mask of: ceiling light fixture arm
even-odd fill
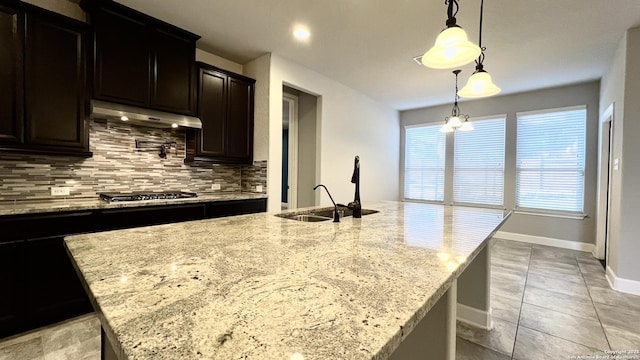
[[[457,15],[459,8],[458,1],[456,0],[445,0],[445,5],[448,5],[447,13],[448,17],[446,24],[447,27],[456,26],[456,20],[455,16]],[[455,5],[455,9],[454,11],[454,7]]]

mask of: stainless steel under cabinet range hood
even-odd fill
[[[116,120],[138,125],[159,128],[175,128],[179,127],[198,128],[202,128],[202,123],[200,119],[196,117],[189,116],[130,106],[97,100],[91,100],[91,118],[98,119]]]

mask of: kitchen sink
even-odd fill
[[[290,213],[286,213],[274,214],[276,216],[288,219],[306,222],[313,222],[332,221],[334,208],[330,207],[331,208],[326,208],[304,211],[306,212]],[[347,208],[339,207],[338,210],[341,216],[342,217],[346,217],[353,215],[353,211]],[[376,210],[366,209],[362,209],[362,216],[367,215],[379,212]]]
[[[320,209],[311,211],[311,215],[312,214],[325,217],[333,218],[333,213],[334,209],[332,208],[329,208],[325,209]],[[339,207],[338,210],[340,212],[344,212],[343,217],[353,216],[353,211],[347,208]],[[367,209],[362,209],[362,216],[367,215],[379,212],[380,211]]]
[[[299,215],[294,215],[291,217],[285,217],[287,218],[299,221],[308,222],[319,222],[323,221],[332,220],[332,218],[323,216],[320,216],[312,214],[297,214]]]

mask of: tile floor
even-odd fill
[[[505,360],[570,359],[570,356],[604,354],[603,350],[640,350],[640,297],[611,290],[605,278],[602,266],[588,253],[497,239],[492,243],[492,276],[491,293],[494,327],[491,331],[485,331],[458,322],[457,360]],[[99,320],[91,314],[0,342],[0,360],[100,360],[100,341]]]
[[[494,328],[490,331],[483,330],[458,322],[457,359],[490,360],[516,359],[523,360],[580,358],[598,358],[594,355],[606,356],[605,350],[640,350],[640,297],[611,290],[606,279],[603,267],[590,253],[495,239],[491,255],[491,302],[493,314]],[[640,354],[632,355],[628,359],[640,359]]]
[[[100,360],[100,327],[98,318],[94,314],[89,314],[67,321],[13,338],[6,339],[0,342],[0,360]]]

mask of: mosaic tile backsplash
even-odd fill
[[[90,150],[94,153],[92,158],[81,158],[64,156],[0,154],[0,201],[51,199],[50,188],[62,186],[70,188],[70,197],[95,197],[101,192],[140,191],[158,191],[179,190],[199,193],[208,192],[256,192],[256,185],[262,186],[262,193],[266,193],[267,161],[256,161],[253,165],[215,164],[201,162],[185,164],[185,135],[182,129],[159,129],[136,126],[118,122],[97,120],[90,123]],[[154,143],[176,142],[174,146],[168,149],[166,158],[160,158],[158,148],[136,148],[136,139]],[[220,190],[212,190],[212,184],[220,184]]]

